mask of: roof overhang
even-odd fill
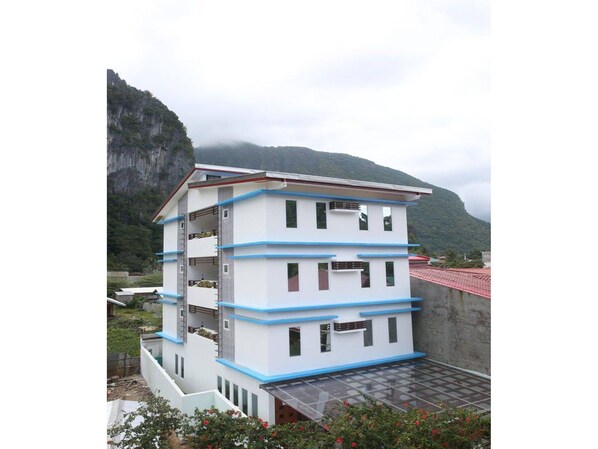
[[[403,201],[412,201],[420,199],[422,195],[432,195],[432,189],[428,188],[407,186],[367,181],[282,172],[250,169],[234,167],[196,164],[194,168],[189,172],[160,206],[153,216],[152,221],[157,222],[164,210],[168,210],[190,189],[195,189],[222,186],[252,182],[267,182],[278,181],[286,185],[290,184],[331,187],[339,189],[346,189],[395,194]],[[238,175],[202,181],[196,181],[200,172],[216,172],[234,174]]]

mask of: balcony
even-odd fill
[[[197,306],[217,310],[217,304],[218,296],[217,281],[202,280],[200,281],[189,281],[189,283],[194,282],[194,285],[187,288],[187,301],[189,305]]]
[[[218,332],[212,329],[211,329],[204,327],[197,327],[189,326],[188,328],[188,332],[192,334],[195,334],[201,337],[206,338],[216,343],[218,343]]]
[[[215,257],[217,254],[216,245],[217,247],[217,236],[215,231],[211,231],[207,232],[195,233],[189,234],[188,249],[187,247],[189,257]]]

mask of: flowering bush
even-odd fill
[[[136,414],[145,417],[141,428],[129,428],[118,448],[167,448],[166,437],[175,432],[181,437],[185,449],[393,449],[477,449],[490,447],[490,419],[464,409],[444,408],[441,412],[431,413],[421,409],[409,408],[407,412],[397,412],[384,405],[371,402],[355,405],[344,404],[336,409],[320,423],[305,421],[280,425],[272,425],[258,418],[245,417],[236,411],[196,410],[193,416],[188,417],[169,407],[166,401],[158,399],[150,399],[151,405],[140,409],[130,417],[131,423]]]

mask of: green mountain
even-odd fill
[[[463,203],[455,193],[422,181],[401,171],[378,165],[369,160],[345,154],[323,152],[301,147],[264,147],[249,143],[235,143],[211,145],[194,148],[195,159],[199,163],[317,175],[421,187],[432,188],[434,193],[418,201],[416,206],[408,208],[408,222],[410,234],[410,242],[421,244],[424,251],[436,253],[443,253],[451,249],[460,253],[467,253],[490,250],[490,224],[467,213]]]
[[[171,111],[148,91],[142,91],[129,85],[112,70],[107,70],[107,217],[108,221],[107,240],[108,270],[141,271],[152,264],[158,251],[162,248],[162,228],[151,222],[151,216],[165,197],[194,165],[193,147],[185,128],[175,113]]]

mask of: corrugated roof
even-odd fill
[[[441,268],[426,266],[409,266],[410,276],[419,279],[480,296],[491,299],[491,274],[490,269],[455,269]]]

